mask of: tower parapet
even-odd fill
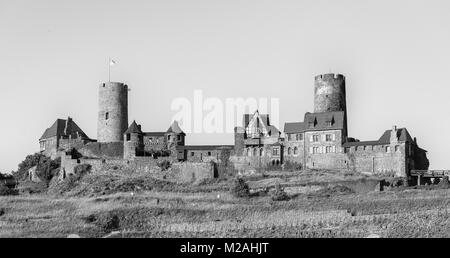
[[[99,86],[98,121],[97,136],[98,142],[119,142],[123,141],[123,133],[127,130],[128,126],[128,87],[126,84],[119,82],[106,82],[108,83],[103,83]]]

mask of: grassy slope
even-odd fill
[[[0,218],[0,237],[66,237],[70,234],[78,234],[83,237],[100,237],[118,229],[122,237],[364,237],[372,233],[387,237],[450,237],[450,190],[417,190],[374,192],[367,191],[373,187],[371,182],[362,184],[351,194],[334,194],[329,197],[315,194],[330,183],[345,182],[354,186],[358,176],[344,176],[331,172],[315,174],[287,174],[278,178],[271,175],[265,178],[253,178],[250,183],[253,188],[270,187],[277,182],[286,186],[286,191],[293,197],[290,201],[274,202],[267,196],[254,197],[247,199],[233,198],[225,189],[229,182],[218,182],[210,185],[190,186],[185,185],[148,190],[142,189],[133,189],[133,195],[129,192],[100,191],[82,195],[85,185],[75,189],[70,196],[40,195],[0,197],[0,215],[4,211]],[[107,186],[114,187],[114,183]]]

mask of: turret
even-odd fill
[[[141,126],[139,125],[134,121],[133,121],[130,126],[124,133],[123,137],[124,147],[124,159],[132,159],[137,156],[139,155],[139,153],[144,151],[143,134],[141,130]]]

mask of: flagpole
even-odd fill
[[[109,69],[109,82],[111,82],[110,79],[111,71],[110,73],[111,63],[111,58],[109,57],[108,67]]]

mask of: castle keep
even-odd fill
[[[111,165],[147,171],[154,167],[158,160],[166,160],[190,173],[184,178],[199,177],[213,177],[218,175],[213,165],[221,162],[224,153],[239,171],[261,169],[274,166],[284,167],[287,163],[294,164],[296,168],[309,169],[339,169],[387,175],[408,176],[411,169],[427,169],[429,164],[424,150],[419,147],[415,138],[411,137],[407,129],[394,126],[383,133],[377,140],[361,141],[348,136],[347,119],[346,86],[345,77],[340,74],[324,74],[314,77],[314,113],[306,112],[302,121],[285,123],[283,132],[270,123],[270,114],[262,114],[257,110],[252,114],[243,114],[243,127],[235,127],[234,145],[185,145],[185,134],[175,120],[166,131],[156,132],[145,132],[135,120],[128,125],[128,85],[118,82],[102,83],[99,87],[97,133],[97,140],[90,139],[71,118],[57,120],[51,127],[47,129],[39,140],[41,152],[53,158],[61,156],[63,177],[73,172],[73,168],[78,164],[87,163],[99,167]]]

